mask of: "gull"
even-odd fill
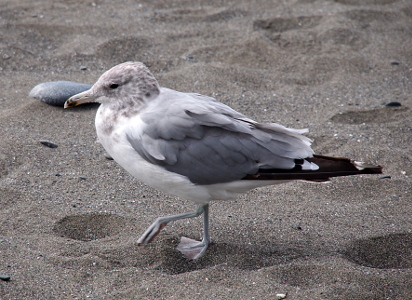
[[[65,102],[65,108],[93,102],[101,103],[97,111],[95,122],[98,139],[108,153],[116,162],[137,179],[154,188],[169,194],[193,201],[198,207],[193,211],[171,216],[159,217],[143,234],[138,241],[138,245],[147,244],[153,240],[167,223],[178,220],[196,217],[203,214],[203,238],[200,242],[183,236],[177,248],[188,259],[197,259],[203,256],[210,242],[209,225],[209,201],[234,199],[240,194],[255,188],[298,180],[321,182],[327,181],[332,177],[362,174],[381,174],[381,167],[342,158],[315,155],[311,147],[311,140],[303,135],[307,130],[291,129],[275,123],[259,123],[208,96],[195,93],[185,93],[162,87],[144,64],[140,62],[126,62],[113,67],[104,73],[90,89],[73,96]]]

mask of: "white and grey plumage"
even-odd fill
[[[99,140],[108,153],[127,171],[141,181],[166,193],[194,201],[199,206],[195,211],[178,215],[158,218],[147,230],[138,241],[139,245],[150,242],[168,222],[204,214],[204,237],[201,243],[184,237],[177,248],[188,257],[195,259],[203,255],[209,243],[208,218],[208,205],[211,200],[222,200],[233,199],[239,194],[254,188],[295,180],[326,181],[330,177],[360,174],[380,173],[382,168],[340,158],[335,158],[313,155],[310,139],[301,134],[307,131],[292,129],[276,124],[262,124],[251,119],[210,97],[192,93],[184,93],[161,87],[145,65],[138,62],[127,62],[114,67],[103,74],[91,89],[71,97],[65,104],[65,108],[89,102],[97,102],[102,103],[97,112],[95,124]]]

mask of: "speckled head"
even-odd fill
[[[115,105],[120,106],[127,105],[142,104],[151,100],[157,97],[160,91],[160,87],[157,81],[146,66],[140,62],[125,62],[114,67],[104,73],[92,87],[91,89],[73,96],[65,102],[65,108],[79,105],[85,103],[95,102]]]

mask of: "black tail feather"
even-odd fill
[[[353,161],[347,158],[333,157],[318,155],[314,155],[313,157],[304,159],[319,166],[319,170],[303,170],[299,167],[290,170],[278,169],[261,169],[255,174],[249,174],[242,179],[247,180],[302,180],[320,182],[328,181],[332,177],[348,176],[352,175],[367,174],[382,174],[382,167],[367,164],[360,162]]]

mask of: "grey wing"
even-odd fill
[[[300,159],[312,156],[309,140],[298,132],[276,124],[259,124],[222,104],[206,98],[199,99],[197,95],[185,94],[188,99],[170,100],[162,106],[156,105],[140,116],[144,124],[139,131],[130,130],[128,136],[129,141],[132,146],[143,158],[152,163],[163,167],[167,170],[186,176],[195,184],[210,184],[227,182],[241,179],[248,175],[257,173],[261,168],[292,169],[295,165],[295,159]]]

